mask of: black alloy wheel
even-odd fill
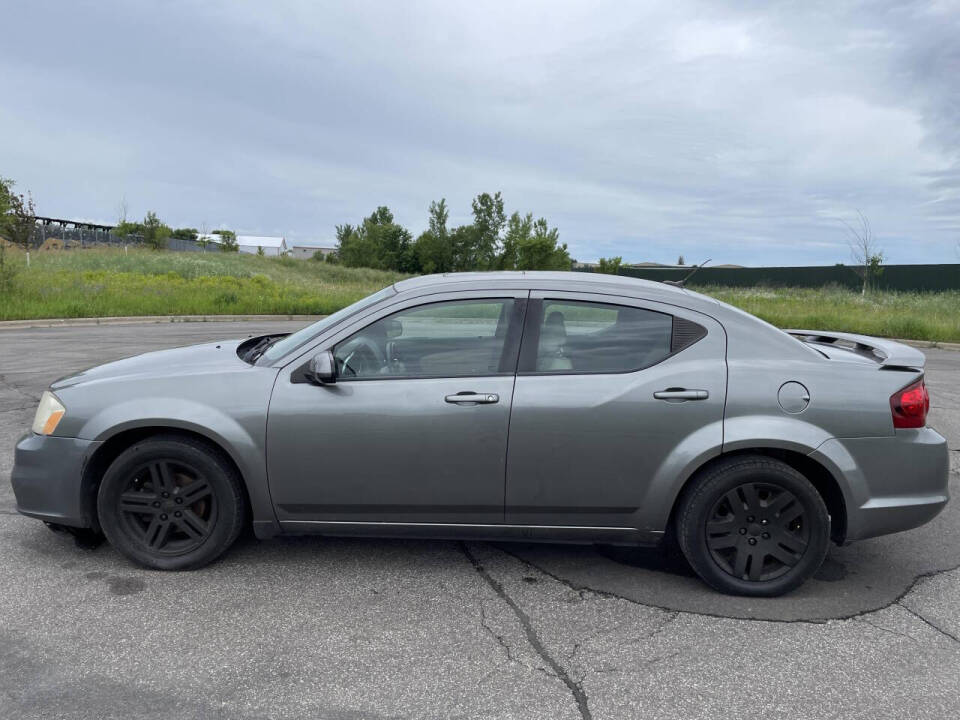
[[[176,435],[158,435],[139,441],[121,453],[105,472],[98,491],[97,504],[99,522],[107,538],[116,549],[138,564],[154,569],[167,570],[195,569],[212,561],[229,548],[239,535],[247,516],[247,503],[241,479],[234,466],[218,448],[198,438]]]
[[[173,459],[159,459],[140,466],[130,475],[125,489],[117,499],[117,511],[124,528],[148,550],[159,555],[180,555],[196,549],[209,539],[217,518],[217,502],[210,484],[197,468]]]

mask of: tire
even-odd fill
[[[690,565],[707,584],[724,593],[760,597],[778,596],[797,588],[818,570],[827,552],[830,535],[830,518],[822,497],[805,477],[783,462],[764,456],[736,456],[722,461],[711,467],[686,490],[679,506],[676,526],[677,540]]]
[[[137,564],[156,570],[189,570],[205,566],[220,556],[234,543],[241,531],[247,514],[246,501],[238,473],[215,448],[195,439],[172,435],[159,435],[138,442],[120,454],[106,470],[98,491],[97,506],[100,525],[109,542],[120,552]]]

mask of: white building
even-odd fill
[[[278,256],[287,253],[287,246],[284,237],[259,236],[237,235],[237,241],[240,252],[257,254],[259,248],[263,248],[264,255]]]
[[[286,254],[288,250],[284,237],[264,236],[238,235],[236,238],[240,252],[251,254],[258,254],[258,249],[262,248],[265,255],[272,256],[278,256]],[[221,242],[220,236],[215,234],[200,234],[197,239],[205,239],[217,244]]]

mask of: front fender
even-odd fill
[[[264,423],[262,418],[256,422],[243,424],[218,408],[199,402],[167,397],[137,397],[139,398],[108,406],[93,416],[81,427],[80,437],[104,442],[126,431],[143,428],[167,428],[187,431],[205,437],[227,454],[236,465],[246,486],[250,500],[253,519],[258,535],[273,535],[278,529],[267,482],[264,446]],[[143,414],[144,408],[149,408],[149,414]]]
[[[265,451],[266,417],[276,369],[244,368],[150,378],[121,378],[78,384],[58,391],[68,411],[58,431],[69,437],[105,442],[123,432],[140,428],[175,429],[194,433],[214,443],[232,459],[243,477],[249,496],[256,530],[259,535],[269,535],[278,529],[267,482]]]

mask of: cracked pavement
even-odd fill
[[[170,574],[135,569],[107,546],[86,550],[15,513],[12,493],[5,479],[0,485],[0,718],[541,718],[716,717],[851,718],[954,717],[960,714],[960,513],[955,501],[932,524],[915,531],[832,549],[817,578],[786,599],[764,600],[724,597],[705,588],[679,560],[648,551],[568,546],[305,538],[260,542],[245,538],[222,561],[198,572]],[[168,324],[0,330],[0,477],[9,477],[14,439],[29,427],[39,394],[54,378],[102,362],[151,349],[295,328],[298,322]],[[951,441],[953,495],[960,484],[960,353],[928,349],[927,380],[934,398],[930,421]]]

